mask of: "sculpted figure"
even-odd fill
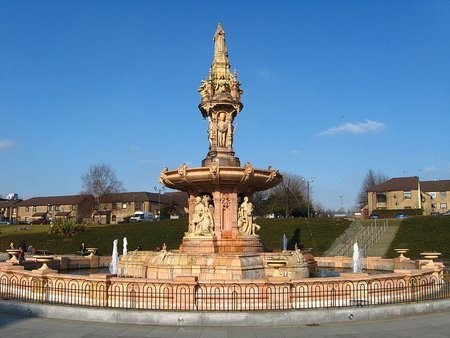
[[[253,210],[253,205],[249,200],[247,196],[246,196],[243,201],[238,210],[238,227],[240,230],[241,234],[246,235],[256,235],[256,230],[260,230],[260,226],[254,223],[254,219],[252,214]]]
[[[198,90],[198,91],[202,97],[202,101],[206,100],[208,97],[209,92],[208,90],[207,81],[203,80],[201,81],[201,85]]]
[[[209,207],[209,196],[202,197],[198,196],[196,199],[196,203],[194,211],[194,215],[192,221],[194,235],[199,236],[203,236],[212,234],[213,222],[213,218],[211,214],[211,211]]]
[[[228,127],[227,134],[228,132],[227,143],[227,147],[232,147],[233,141],[234,128],[231,121],[228,123]]]
[[[217,126],[218,142],[218,146],[221,147],[226,147],[226,142],[228,130],[228,124],[226,121],[226,114],[222,112],[219,116],[219,120]]]
[[[225,33],[220,23],[219,23],[218,27],[213,39],[214,41],[214,48],[215,54],[223,53],[223,54],[227,55],[227,50],[225,42]]]
[[[210,116],[208,116],[208,139],[210,148],[212,147],[213,143],[213,122]]]
[[[225,93],[227,90],[227,86],[228,84],[223,74],[217,82],[215,90],[216,93]]]

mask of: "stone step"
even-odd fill
[[[389,225],[376,243],[366,250],[366,252],[365,256],[377,256],[384,257],[387,253],[389,249],[391,244],[394,239],[399,228],[399,225]]]

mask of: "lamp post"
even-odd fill
[[[164,192],[165,190],[165,188],[163,187],[156,187],[155,185],[154,189],[157,193],[158,191],[158,211],[159,215],[158,220],[159,222],[161,215],[160,209],[161,205],[161,192]]]
[[[310,180],[308,180],[304,178],[301,179],[306,182],[307,186],[307,218],[309,221],[310,213],[310,183],[313,183],[314,181],[314,177],[310,177]]]

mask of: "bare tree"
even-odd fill
[[[124,191],[122,182],[118,180],[115,173],[109,164],[105,164],[101,164],[91,165],[86,173],[82,174],[81,178],[83,187],[83,193],[92,194],[98,201],[101,196],[108,193],[119,192]]]
[[[307,182],[300,176],[292,174],[283,174],[283,182],[277,186],[268,191],[268,200],[270,204],[270,207],[275,214],[282,215],[287,218],[292,216],[297,217],[307,214],[307,203],[305,198],[307,195]],[[310,204],[310,209],[313,210],[313,208]],[[312,204],[311,197],[309,203]]]
[[[362,183],[362,185],[359,193],[357,198],[357,202],[361,208],[368,204],[368,191],[372,189],[374,187],[388,180],[390,178],[380,171],[379,170],[376,174],[371,168],[367,173]]]

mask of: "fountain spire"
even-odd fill
[[[213,62],[211,66],[211,70],[210,72],[211,76],[217,79],[221,79],[221,76],[229,77],[230,70],[230,64],[227,49],[225,38],[225,32],[222,27],[221,23],[219,23],[213,39],[214,43],[214,55]]]
[[[225,39],[225,32],[221,24],[219,23],[213,38],[214,46],[214,54],[207,78],[201,81],[201,85],[198,90],[202,98],[199,107],[203,117],[208,120],[208,128],[207,132],[209,145],[209,150],[207,156],[202,162],[202,166],[208,166],[212,163],[228,166],[240,166],[240,162],[238,158],[234,156],[233,143],[234,130],[233,123],[235,117],[239,113],[243,106],[240,99],[243,92],[240,88],[241,83],[238,80],[236,71],[232,73],[230,70],[230,64],[227,47]]]

